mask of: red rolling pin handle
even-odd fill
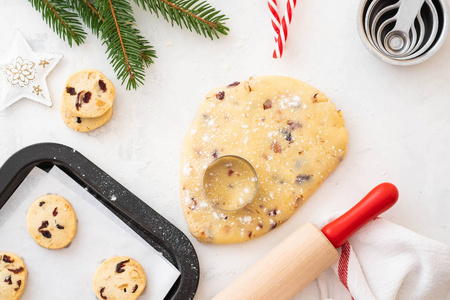
[[[323,227],[321,231],[325,235],[335,248],[338,248],[344,244],[348,239],[352,235],[359,229],[367,223],[372,220],[380,214],[384,212],[395,204],[398,198],[398,190],[392,183],[382,183],[373,189],[359,202],[352,208],[344,214],[324,227]]]

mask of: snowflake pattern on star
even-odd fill
[[[35,80],[36,76],[36,71],[34,62],[32,62],[19,56],[19,57],[15,58],[11,63],[6,65],[4,71],[7,77],[7,82],[13,86],[24,87],[28,85]]]

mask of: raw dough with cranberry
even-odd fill
[[[56,195],[46,195],[39,198],[32,203],[27,213],[27,227],[30,234],[37,244],[45,248],[52,249],[60,249],[69,245],[75,236],[77,231],[77,222],[76,215],[70,202],[62,196]]]
[[[348,137],[341,111],[337,111],[335,105],[320,91],[296,79],[278,76],[253,77],[248,81],[234,83],[210,92],[200,106],[199,111],[185,137],[181,158],[181,201],[184,214],[191,232],[199,241],[207,243],[238,243],[262,236],[289,219],[345,157]],[[205,198],[202,186],[202,177],[205,169],[216,157],[232,154],[241,156],[250,162],[256,170],[259,180],[258,192],[252,202],[238,211],[224,211],[215,207]]]
[[[146,286],[146,276],[145,272],[139,263],[135,260],[129,257],[123,256],[117,256],[105,260],[98,268],[93,279],[93,289],[98,299],[110,299],[133,300],[137,299],[143,292]]]
[[[0,253],[0,300],[17,300],[21,298],[24,292],[26,284],[28,272],[24,262],[20,257],[13,253],[4,251]]]
[[[106,113],[113,105],[115,94],[115,89],[112,83],[104,74],[97,70],[91,69],[86,69],[77,72],[70,76],[66,83],[66,84],[63,94],[61,105],[74,116],[82,118],[96,118]]]

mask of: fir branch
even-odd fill
[[[87,26],[91,29],[93,33],[99,36],[100,27],[104,21],[104,18],[100,16],[100,14],[94,5],[96,5],[89,0],[71,0],[71,6],[78,14]],[[153,50],[147,50],[146,45],[150,43],[142,36],[138,36],[139,42],[139,49],[141,49],[141,56],[144,64],[147,67],[151,65],[154,62],[152,58],[156,58],[155,51]]]
[[[104,20],[96,9],[91,1],[87,0],[70,0],[70,6],[77,12],[79,17],[82,19],[86,26],[90,28],[93,33],[99,36],[99,30],[101,25]]]
[[[227,35],[229,28],[225,26],[225,21],[229,19],[204,0],[133,0],[137,5],[143,7],[144,10],[148,10],[158,16],[158,18],[160,13],[164,19],[169,22],[170,21],[171,25],[177,24],[180,28],[187,27],[190,31],[195,30],[198,34],[202,34],[206,37],[213,39],[214,37],[219,38],[218,33],[225,35]]]
[[[127,81],[126,89],[135,88],[143,83],[145,75],[145,68],[152,64],[156,56],[153,48],[134,26],[135,22],[130,0],[28,0],[36,10],[40,12],[47,23],[62,39],[67,40],[71,47],[74,41],[78,46],[84,42],[86,35],[80,22],[77,18],[77,14],[96,36],[101,36],[103,43],[107,48],[108,58],[122,84]],[[228,19],[204,0],[134,0],[136,4],[151,12],[162,15],[164,19],[172,24],[176,24],[182,28],[184,27],[210,38],[219,37],[218,33],[226,35],[229,30],[225,25],[224,21]],[[76,10],[76,14],[70,10]]]
[[[62,39],[67,41],[70,46],[72,46],[73,41],[78,45],[82,44],[86,38],[86,34],[83,29],[82,25],[78,19],[76,14],[70,11],[71,8],[68,2],[64,0],[28,0],[37,11],[41,13],[44,20]]]
[[[96,6],[100,15],[104,20],[99,29],[103,42],[107,47],[108,57],[117,75],[118,79],[122,79],[122,85],[127,79],[127,89],[131,88],[136,89],[138,85],[142,84],[145,76],[145,70],[144,65],[149,65],[152,61],[151,57],[155,57],[152,48],[144,38],[139,35],[139,31],[133,25],[135,21],[130,3],[126,0],[97,0]]]

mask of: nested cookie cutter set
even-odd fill
[[[363,0],[359,6],[358,29],[360,37],[366,47],[374,56],[383,61],[395,65],[412,65],[420,63],[426,60],[436,53],[443,44],[448,34],[449,28],[449,6],[446,0]]]
[[[199,280],[199,263],[195,249],[187,237],[176,227],[81,154],[74,149],[60,144],[52,143],[40,143],[23,148],[11,156],[0,168],[0,210],[14,192],[35,166],[47,172],[55,166],[57,166],[84,188],[100,202],[140,236],[152,247],[159,252],[174,266],[179,270],[181,274],[164,299],[169,300],[188,300],[193,299],[196,292]],[[122,195],[118,198],[114,195]]]

